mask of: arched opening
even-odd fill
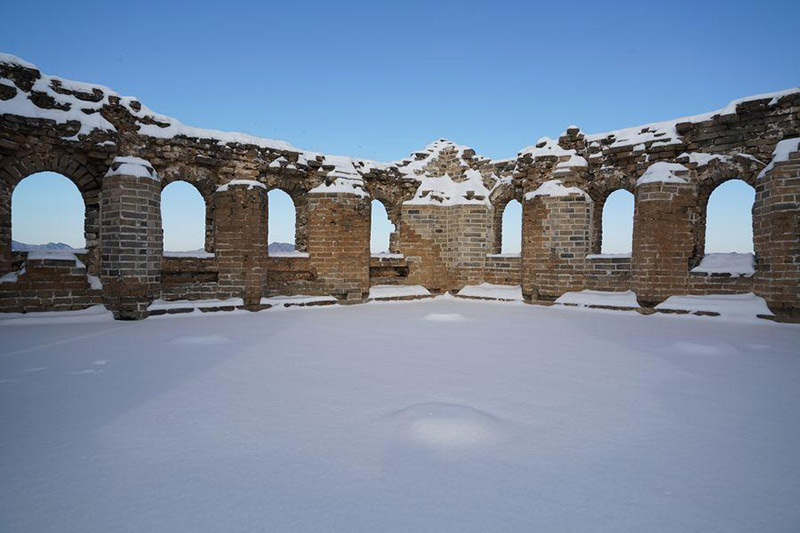
[[[370,250],[372,254],[384,253],[388,253],[390,248],[390,241],[391,235],[396,229],[389,219],[387,211],[383,203],[378,200],[372,200],[371,205],[371,227]]]
[[[12,250],[19,251],[72,249],[82,249],[86,246],[85,235],[85,206],[83,198],[78,188],[72,181],[60,174],[49,172],[41,172],[27,177],[17,184],[13,190],[11,203],[12,221],[11,227],[12,237]]]
[[[753,187],[739,179],[733,179],[725,182],[714,189],[709,198],[706,209],[705,253],[735,252],[744,253],[752,253],[754,249],[753,244],[753,234],[752,211],[755,198],[755,191]]]
[[[295,250],[296,226],[296,209],[292,199],[285,191],[278,189],[269,190],[268,197],[268,247],[269,253],[273,253],[290,252]]]
[[[522,206],[519,201],[513,199],[505,205],[502,217],[501,242],[500,253],[505,254],[520,254],[521,250],[522,230]]]
[[[204,248],[206,232],[206,202],[196,187],[186,181],[176,181],[163,188],[161,196],[161,205],[164,252],[203,252]]]
[[[632,250],[634,207],[634,195],[627,190],[619,189],[611,193],[606,199],[603,207],[601,225],[601,232],[599,236],[601,244],[600,253],[605,254],[630,254]]]

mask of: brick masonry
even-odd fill
[[[151,115],[137,100],[120,96],[101,87],[69,86],[24,63],[0,62],[4,90],[0,94],[0,277],[25,268],[27,274],[0,285],[0,309],[21,311],[83,307],[97,303],[97,292],[76,293],[70,301],[55,295],[43,276],[76,287],[76,277],[100,276],[103,282],[102,299],[121,318],[142,318],[151,299],[241,298],[255,308],[261,297],[287,293],[330,294],[348,302],[364,301],[371,285],[390,283],[422,284],[434,293],[459,290],[463,285],[484,282],[522,285],[526,299],[549,302],[565,292],[584,289],[636,291],[642,305],[653,306],[671,295],[757,292],[781,318],[800,314],[800,178],[797,152],[765,170],[779,141],[800,137],[800,90],[746,99],[723,110],[664,126],[648,125],[627,132],[587,135],[571,126],[556,140],[544,139],[510,159],[494,161],[477,155],[472,149],[441,140],[399,162],[379,163],[307,152],[280,142],[185,128],[166,117]],[[28,265],[11,253],[11,198],[19,181],[42,170],[60,173],[77,185],[85,204],[86,272]],[[739,178],[757,188],[753,217],[757,272],[753,278],[689,273],[703,258],[706,206],[711,192],[724,181]],[[162,258],[160,195],[164,186],[180,179],[194,185],[206,201],[206,250],[215,254],[209,258]],[[635,194],[633,253],[630,259],[587,258],[601,249],[603,206],[608,195],[622,188]],[[289,193],[296,207],[296,245],[309,256],[268,257],[268,192],[277,188]],[[370,200],[381,200],[396,227],[389,248],[404,257],[380,260],[369,257]],[[519,258],[498,257],[503,209],[514,199],[523,203],[522,252]],[[683,164],[682,182],[636,182],[653,164],[663,162]],[[140,157],[149,176],[114,173],[118,156]],[[90,127],[78,120],[60,119],[58,114],[72,105],[107,127]],[[554,180],[578,193],[524,197]],[[420,190],[423,177],[428,184],[444,183],[443,190],[467,189],[450,198]],[[7,106],[22,93],[36,110],[25,115]],[[50,92],[33,91],[36,82]],[[172,125],[177,133],[163,134]]]

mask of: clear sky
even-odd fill
[[[800,85],[800,1],[734,1],[723,2],[547,2],[355,2],[351,3],[269,2],[138,2],[132,5],[103,2],[2,2],[4,28],[0,35],[0,50],[28,59],[50,74],[107,85],[123,94],[137,96],[150,107],[192,125],[248,133],[285,140],[303,148],[388,161],[401,158],[437,138],[447,137],[490,157],[509,157],[541,136],[557,137],[569,124],[577,124],[586,132],[598,132],[717,109],[738,97]],[[52,210],[37,208],[29,219],[15,213],[15,221],[60,227],[66,224],[50,222]],[[35,196],[45,205],[50,191],[34,187]],[[195,247],[192,239],[180,238],[174,246],[186,249]],[[733,201],[746,201],[746,195],[732,194]],[[56,236],[45,240],[75,240]]]

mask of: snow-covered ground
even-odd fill
[[[720,318],[654,315],[444,298],[417,301],[157,317],[138,322],[115,322],[106,314],[94,312],[60,322],[58,318],[5,320],[0,331],[0,530],[9,531],[554,531],[796,531],[800,523],[800,327],[770,323],[730,323]]]

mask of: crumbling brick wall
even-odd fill
[[[11,195],[18,182],[37,171],[58,171],[76,184],[85,202],[86,274],[102,274],[104,300],[123,318],[142,318],[151,299],[242,297],[253,306],[261,297],[288,291],[334,295],[354,302],[363,299],[372,284],[387,282],[421,284],[433,292],[452,291],[472,282],[520,283],[527,298],[548,301],[574,289],[635,290],[643,305],[653,305],[673,294],[755,291],[783,316],[797,315],[800,305],[797,155],[766,168],[779,141],[800,137],[800,89],[745,99],[711,114],[590,136],[571,126],[556,140],[543,139],[508,160],[492,160],[442,139],[400,161],[383,163],[308,152],[278,141],[192,128],[151,112],[138,101],[97,86],[67,84],[23,62],[3,58],[0,67],[0,276],[15,269],[11,249]],[[704,256],[706,202],[712,190],[726,179],[743,179],[757,188],[753,219],[757,273],[751,278],[689,274]],[[206,250],[215,257],[199,260],[162,260],[159,206],[161,188],[178,179],[194,184],[206,200]],[[630,261],[585,258],[601,250],[603,202],[617,188],[635,192],[634,247]],[[296,249],[309,251],[309,258],[269,258],[266,193],[275,187],[287,192],[296,204]],[[539,195],[523,203],[523,252],[517,261],[486,256],[499,251],[503,207],[550,182],[581,192],[562,196]],[[396,230],[391,239],[391,251],[405,256],[389,266],[369,259],[370,199],[382,201]],[[637,180],[658,162],[680,163],[686,170],[683,183],[652,182],[637,185]],[[143,159],[156,178],[106,175],[120,155]],[[7,292],[0,296],[0,307],[13,308]],[[434,192],[422,189],[438,182],[447,185]],[[31,109],[19,112],[21,100]]]
[[[354,195],[338,194],[310,194],[308,198],[308,213],[309,239],[308,243],[309,265],[316,271],[319,284],[324,291],[346,301],[362,301],[369,293],[369,271],[370,253],[369,248],[371,207],[368,199]]]
[[[0,312],[21,312],[77,310],[104,303],[100,286],[93,287],[84,263],[68,257],[49,257],[47,258],[23,259],[19,270],[0,277]]]

